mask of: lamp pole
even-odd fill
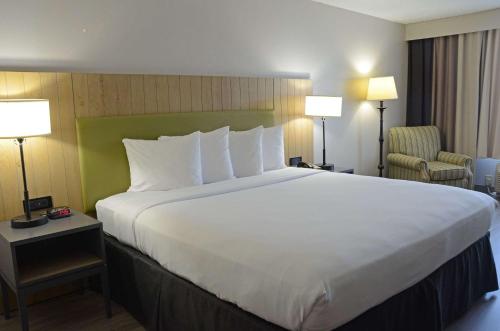
[[[11,228],[28,228],[46,224],[48,222],[48,218],[46,215],[42,215],[33,217],[30,204],[29,193],[27,183],[27,178],[25,165],[24,150],[25,138],[19,137],[21,138],[16,138],[16,142],[18,143],[20,152],[20,157],[22,173],[24,194],[24,217],[16,217],[11,220]]]
[[[378,107],[380,114],[380,123],[379,142],[380,146],[379,153],[379,162],[378,166],[379,172],[379,177],[383,177],[383,171],[384,167],[383,160],[383,145],[384,141],[383,130],[383,113],[386,108],[385,106],[384,108],[384,102],[382,99],[380,102],[380,106]]]
[[[20,156],[22,172],[23,183],[24,191],[24,202],[25,214],[26,220],[31,220],[31,209],[29,201],[29,194],[27,184],[27,179],[25,167],[24,152],[23,145],[25,142],[25,138],[16,138],[17,142],[19,146],[20,152]]]
[[[322,165],[325,166],[326,164],[326,158],[325,135],[325,122],[326,118],[323,116],[322,118],[321,116],[322,122],[322,129],[323,147],[322,155],[323,157],[323,161]]]

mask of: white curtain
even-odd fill
[[[484,32],[484,37],[482,45],[482,57],[481,66],[480,89],[479,118],[477,146],[477,157],[487,157],[500,159],[500,29]]]
[[[458,48],[457,71],[456,77],[457,81],[456,94],[455,125],[453,146],[450,146],[455,152],[473,156],[477,155],[477,144],[478,130],[480,91],[481,50],[483,39],[483,32],[463,34],[458,36]]]
[[[450,36],[435,38],[434,42],[433,63],[432,90],[432,123],[440,128],[441,132],[441,143],[444,150],[453,151],[455,143],[456,112],[457,90],[458,36]]]
[[[493,158],[500,159],[500,29],[435,38],[433,52],[432,103],[432,124],[436,125],[441,129],[443,147],[450,151],[469,155],[474,158]]]

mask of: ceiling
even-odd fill
[[[500,8],[500,0],[312,0],[314,1],[357,12],[404,24],[424,21],[473,13],[498,8]]]

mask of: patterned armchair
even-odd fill
[[[441,145],[439,129],[434,126],[423,126],[419,127],[396,127],[390,129],[389,134],[388,174],[389,178],[410,180],[447,185],[471,189],[473,188],[473,175],[471,169],[473,159],[469,156],[441,151]]]

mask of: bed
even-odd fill
[[[151,330],[421,330],[441,330],[458,317],[481,295],[499,288],[488,233],[496,205],[494,200],[482,194],[450,187],[302,169],[290,168],[267,172],[263,175],[162,192],[124,192],[126,169],[119,143],[124,136],[147,138],[171,133],[166,125],[158,125],[163,119],[177,128],[177,134],[188,133],[194,125],[207,130],[221,126],[221,121],[240,129],[252,127],[256,124],[272,125],[272,113],[244,113],[200,115],[200,124],[186,114],[152,118],[155,125],[148,125],[149,117],[133,118],[80,119],[78,127],[84,198],[88,212],[96,204],[98,217],[108,235],[106,240],[113,297]],[[106,179],[104,188],[95,188],[99,175]],[[108,130],[96,136],[97,128],[106,126]],[[184,122],[171,116],[187,116]],[[178,123],[191,123],[185,128]]]

